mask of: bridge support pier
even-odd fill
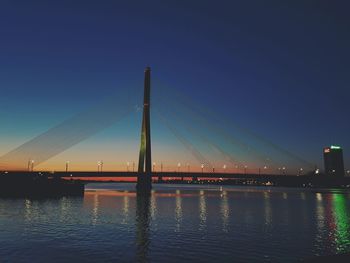
[[[136,188],[138,196],[140,194],[150,194],[152,188],[152,184],[151,175],[148,175],[144,173],[143,174],[139,174],[138,176]]]
[[[137,186],[136,186],[138,194],[144,194],[150,193],[152,186],[152,172],[151,149],[151,144],[150,121],[150,85],[151,71],[150,67],[145,68],[144,87],[144,94],[143,115],[141,133],[141,142],[139,155],[138,172]]]

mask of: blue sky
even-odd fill
[[[143,69],[149,64],[152,68],[154,105],[162,98],[162,85],[183,94],[203,108],[212,112],[218,117],[253,131],[311,162],[322,167],[322,147],[331,144],[343,145],[346,162],[350,166],[350,142],[348,135],[350,126],[348,120],[350,43],[348,10],[349,4],[344,1],[140,1],[0,1],[0,84],[2,92],[0,99],[0,116],[2,123],[0,130],[0,146],[3,154],[39,134],[112,95],[121,98],[130,98],[131,103],[138,105],[142,99]],[[125,145],[132,145],[128,159],[137,159],[139,116],[135,111],[133,116],[125,120],[123,125],[113,127],[78,145],[68,157],[62,153],[60,159],[77,158],[79,146],[91,150],[90,160],[98,159],[92,153],[98,144],[100,156],[118,153],[103,150],[113,141],[117,148],[121,138]],[[182,159],[182,151],[187,151],[154,119],[154,141],[160,157],[163,149],[175,163]],[[227,125],[227,130],[233,133],[231,126]],[[232,149],[232,155],[241,154]]]

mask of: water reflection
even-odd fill
[[[175,219],[176,223],[175,227],[175,231],[178,232],[180,231],[180,228],[182,220],[182,201],[181,192],[180,190],[176,190],[175,205]]]
[[[32,216],[32,201],[28,199],[26,199],[24,200],[25,206],[25,211],[24,216],[26,221],[30,221]]]
[[[136,195],[136,202],[136,258],[137,262],[150,262],[148,252],[150,241],[150,201],[151,197],[148,195]]]
[[[337,251],[342,252],[346,252],[346,249],[349,247],[350,243],[350,222],[348,213],[346,205],[346,199],[344,195],[335,193],[332,196],[333,200],[334,214],[334,219],[336,226],[336,234],[335,232],[336,237],[335,242],[336,240],[336,247]]]
[[[325,209],[324,204],[322,201],[322,194],[320,193],[316,193],[316,208],[315,212],[317,229],[316,236],[315,235],[316,246],[322,245],[322,241],[324,240],[324,235],[326,231],[325,226]],[[319,253],[316,254],[319,255]]]
[[[154,190],[152,190],[151,193],[150,206],[150,210],[151,216],[153,220],[156,220],[157,206],[156,199],[156,195]]]
[[[63,221],[68,218],[71,211],[71,199],[70,199],[66,197],[62,197],[62,199],[60,201],[61,212],[60,217],[62,222]]]
[[[199,226],[199,230],[204,230],[206,227],[207,214],[206,203],[206,199],[205,194],[203,190],[200,190],[199,195],[199,217],[200,221]]]
[[[92,218],[92,225],[96,225],[98,221],[99,211],[99,196],[96,192],[94,195],[93,203]]]
[[[288,199],[288,195],[287,192],[283,192],[283,198],[284,200]]]
[[[263,194],[264,200],[264,209],[265,223],[266,225],[270,225],[272,222],[272,212],[270,200],[270,196],[268,192],[264,192]]]
[[[230,212],[229,211],[229,205],[228,200],[227,191],[223,191],[221,195],[221,202],[220,207],[222,222],[222,229],[224,232],[228,232],[228,225]]]
[[[128,191],[125,191],[125,196],[123,198],[123,210],[122,208],[123,214],[123,218],[122,222],[123,224],[127,224],[129,217],[129,205],[130,207],[129,201],[130,203],[129,198]]]
[[[326,194],[325,197],[326,202],[325,211],[325,216],[327,225],[326,226],[327,231],[325,234],[326,238],[325,241],[330,248],[334,247],[335,239],[336,238],[335,236],[336,228],[334,220],[333,207],[332,201],[333,199],[332,194]],[[328,253],[331,253],[331,249],[330,252]]]
[[[123,261],[128,262],[163,262],[165,257],[169,263],[180,262],[184,258],[195,262],[199,254],[204,262],[252,262],[256,261],[293,262],[303,258],[319,255],[348,252],[350,248],[350,202],[347,193],[335,193],[329,190],[275,188],[270,190],[266,188],[230,187],[184,186],[154,185],[155,192],[148,196],[136,196],[134,185],[109,184],[86,192],[84,199],[66,198],[51,200],[0,200],[0,222],[2,226],[0,258],[4,258],[17,253],[11,262],[25,262],[28,257],[37,262],[43,262],[44,257],[60,257],[63,253],[66,261],[79,261],[87,258],[93,262]],[[301,191],[305,192],[303,200]]]
[[[302,190],[303,192],[300,193],[300,199],[302,200],[300,210],[301,210],[300,213],[301,213],[300,216],[301,216],[302,222],[303,225],[307,225],[309,221],[310,217],[309,218],[308,202],[305,200],[307,200],[306,196],[307,197],[304,191],[304,190]]]

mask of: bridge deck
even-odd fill
[[[99,172],[89,171],[73,171],[69,172],[61,171],[54,172],[42,171],[36,171],[32,172],[24,171],[10,171],[6,172],[4,171],[0,173],[1,174],[26,175],[40,175],[60,177],[112,177],[136,177],[140,174],[138,172],[112,171]],[[211,178],[264,178],[289,177],[293,175],[287,175],[265,174],[254,174],[232,173],[211,173],[203,172],[205,173],[197,172],[153,172],[151,177],[173,177],[177,178],[186,177]]]
[[[264,179],[301,178],[326,178],[332,180],[340,179],[333,176],[320,175],[314,176],[316,175],[295,175],[287,174],[289,175],[275,174],[255,174],[251,173],[247,174],[241,173],[215,173],[203,172],[205,173],[197,172],[153,172],[151,176],[156,178],[161,177],[165,177],[180,178],[184,177],[211,178],[240,179]],[[67,171],[69,172],[61,171],[54,172],[42,171],[35,171],[31,172],[25,171],[2,171],[0,174],[25,175],[38,175],[58,177],[82,177],[80,178],[87,177],[111,177],[109,178],[118,177],[136,177],[140,174],[137,172],[113,171],[105,171],[101,172],[91,171]],[[341,178],[350,180],[350,177],[339,177]]]
[[[196,178],[200,180],[213,178],[214,179],[229,179],[234,180],[238,184],[245,184],[244,182],[260,185],[264,185],[269,182],[277,186],[300,187],[345,187],[350,188],[350,177],[338,177],[322,175],[287,175],[265,174],[251,174],[229,173],[209,173],[161,172],[155,172],[151,174],[153,178],[157,178],[161,177],[166,178]],[[21,181],[21,177],[30,176],[66,177],[73,178],[88,178],[86,179],[95,178],[120,178],[122,177],[135,178],[140,174],[137,172],[116,172],[109,171],[103,172],[81,171],[64,172],[62,171],[58,172],[36,171],[32,172],[24,171],[12,171],[6,172],[2,171],[0,175],[10,175],[17,176]]]

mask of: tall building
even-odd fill
[[[332,146],[324,148],[323,152],[324,158],[325,173],[329,175],[341,177],[345,175],[344,172],[343,152],[341,147],[332,145]]]

